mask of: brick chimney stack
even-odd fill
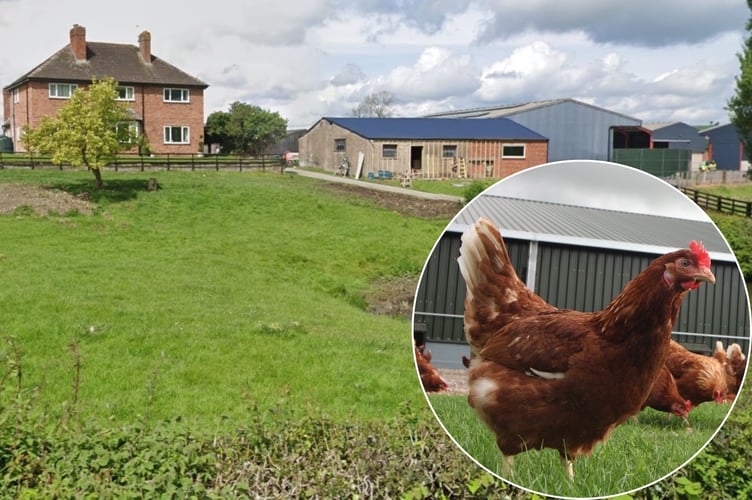
[[[73,27],[70,31],[70,47],[77,61],[86,61],[86,28],[75,23]]]
[[[151,34],[147,31],[143,31],[139,36],[139,45],[140,53],[145,63],[149,64],[152,62],[151,53]]]

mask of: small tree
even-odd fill
[[[727,103],[727,109],[730,113],[730,119],[737,129],[739,133],[739,138],[743,145],[746,153],[752,152],[752,37],[749,32],[752,32],[752,17],[747,21],[746,28],[748,34],[741,54],[737,54],[740,64],[740,75],[736,77],[736,94],[729,99]],[[748,7],[752,10],[752,0],[747,0]]]
[[[363,101],[357,107],[353,108],[352,113],[354,117],[375,117],[382,118],[392,116],[391,106],[393,101],[393,97],[391,93],[387,91],[379,91],[381,92],[372,93],[365,97]]]
[[[128,109],[124,103],[117,102],[117,82],[109,78],[93,82],[87,89],[77,89],[66,104],[60,108],[55,117],[44,116],[37,128],[24,127],[22,142],[30,152],[52,156],[52,162],[59,165],[65,162],[77,167],[84,166],[91,170],[94,175],[97,189],[102,188],[101,168],[113,161],[118,153],[134,146],[135,133],[130,124]]]
[[[206,124],[207,136],[212,141],[219,140],[225,151],[236,154],[247,155],[261,155],[270,147],[287,135],[287,120],[283,119],[278,113],[262,109],[258,106],[236,101],[232,103],[228,112],[220,111],[212,113],[208,118]]]

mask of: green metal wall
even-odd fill
[[[668,177],[678,173],[684,173],[689,171],[691,167],[691,150],[685,149],[614,149],[612,152],[614,162],[634,167],[659,177]]]

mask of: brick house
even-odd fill
[[[204,114],[204,91],[209,85],[151,54],[151,34],[146,30],[139,35],[139,46],[86,41],[86,28],[75,24],[70,31],[70,43],[63,48],[3,89],[4,118],[3,131],[13,140],[15,151],[24,151],[20,138],[24,126],[37,127],[42,116],[56,114],[59,108],[65,104],[77,87],[85,88],[95,79],[111,77],[119,83],[119,99],[128,104],[140,135],[145,135],[153,151],[158,154],[199,152],[203,144]]]
[[[434,118],[330,118],[324,117],[299,138],[299,159],[302,166],[315,166],[328,170],[336,170],[346,156],[352,165],[351,175],[357,175],[358,158],[362,158],[360,173],[363,177],[385,172],[395,176],[408,173],[417,178],[435,179],[444,177],[501,178],[533,166],[547,162],[549,139],[507,118],[484,119]]]

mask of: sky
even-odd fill
[[[572,98],[649,122],[681,121],[694,125],[729,122],[725,104],[733,93],[750,10],[742,0],[636,0],[618,2],[598,0],[482,0],[466,2],[453,0],[309,0],[303,1],[215,0],[150,1],[134,0],[121,4],[90,0],[0,0],[0,31],[5,46],[0,55],[0,85],[9,84],[69,43],[69,30],[75,23],[86,27],[88,41],[137,44],[138,34],[147,29],[152,35],[152,53],[210,85],[205,94],[205,115],[226,110],[237,100],[281,114],[290,129],[311,127],[321,116],[347,116],[369,94],[387,90],[393,97],[393,116],[418,116],[445,111],[514,104],[553,98]]]

